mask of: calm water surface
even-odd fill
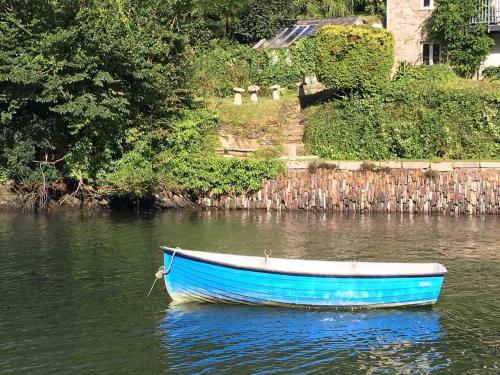
[[[498,374],[500,370],[500,217],[460,218],[413,216],[342,216],[322,213],[200,212],[185,211],[150,214],[93,213],[67,212],[45,215],[0,213],[0,374],[55,374],[270,373],[445,373]],[[400,261],[439,261],[449,269],[439,303],[433,308],[396,309],[365,311],[324,311],[221,305],[171,305],[163,285],[156,286],[150,298],[145,298],[154,274],[161,263],[160,244],[261,256],[264,249],[272,249],[273,256],[338,260]]]

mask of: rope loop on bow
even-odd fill
[[[169,266],[168,267],[166,271],[165,269],[164,275],[168,275],[170,272],[171,271],[175,256],[178,250],[182,250],[178,247],[173,251]]]
[[[175,256],[177,252],[177,251],[181,249],[178,247],[173,251],[172,256],[168,267],[165,271],[164,266],[160,266],[158,270],[155,274],[155,278],[151,287],[147,295],[149,297],[157,281],[169,274],[172,268]]]

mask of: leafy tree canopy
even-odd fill
[[[10,168],[14,178],[27,178],[36,166],[35,160],[53,161],[58,160],[70,176],[93,179],[99,169],[121,154],[126,146],[125,136],[131,128],[151,129],[160,127],[166,118],[189,99],[183,87],[184,74],[182,54],[185,42],[179,30],[182,26],[181,9],[184,5],[174,0],[124,0],[4,1],[0,5],[0,80],[0,162]]]

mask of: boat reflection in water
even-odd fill
[[[435,345],[442,335],[438,313],[433,309],[345,311],[308,310],[236,305],[182,304],[171,305],[159,327],[165,349],[165,365],[170,370],[193,373],[230,371],[234,373],[264,373],[280,370],[303,372],[333,369],[337,371],[390,369],[407,372],[422,371],[446,366],[446,361]]]

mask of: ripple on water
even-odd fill
[[[174,305],[167,310],[159,329],[167,356],[167,362],[172,369],[213,372],[230,370],[247,372],[252,369],[264,369],[269,362],[275,370],[280,369],[301,372],[331,366],[344,368],[359,369],[362,364],[369,363],[403,369],[414,361],[416,368],[422,360],[429,369],[441,367],[446,361],[440,352],[432,348],[433,343],[440,339],[442,333],[438,313],[432,309],[355,311],[334,311],[270,308],[250,306],[200,305]],[[398,363],[400,356],[407,359]]]
[[[500,231],[500,217],[455,218],[436,216],[380,215],[346,216],[312,212],[290,213],[202,211],[185,211],[143,215],[107,213],[96,214],[69,212],[47,215],[0,214],[0,373],[54,374],[59,373],[137,374],[178,373],[272,373],[280,370],[284,373],[479,373],[500,373]],[[262,256],[264,249],[272,249],[273,256],[336,260],[403,261],[436,261],[445,264],[448,270],[441,297],[434,308],[363,311],[326,311],[219,305],[169,306],[165,289],[157,286],[149,299],[145,297],[162,259],[157,247],[163,244],[195,249]]]

